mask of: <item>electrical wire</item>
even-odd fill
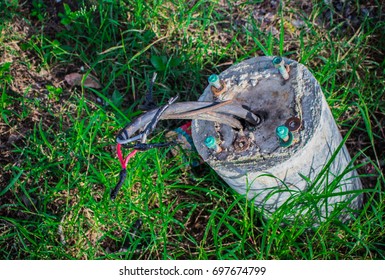
[[[177,119],[195,119],[221,123],[242,131],[243,127],[240,118],[257,127],[262,122],[262,118],[249,110],[242,104],[234,100],[229,100],[221,102],[184,102],[174,103],[178,98],[178,96],[169,99],[168,103],[153,110],[154,104],[152,97],[152,90],[156,76],[155,72],[151,81],[149,89],[145,97],[145,104],[140,108],[145,109],[152,109],[138,117],[122,129],[119,133],[116,139],[117,145],[116,150],[122,168],[119,175],[119,180],[117,184],[110,194],[112,200],[116,198],[118,192],[122,186],[127,175],[127,165],[129,160],[139,151],[143,151],[154,148],[167,147],[175,143],[146,143],[149,135],[154,131],[157,125],[160,120]],[[122,145],[126,148],[131,148],[133,149],[126,158],[123,158]],[[137,143],[129,144],[133,142]]]
[[[125,180],[127,175],[127,165],[130,159],[135,156],[135,154],[139,151],[135,149],[125,158],[123,156],[121,148],[122,145],[118,143],[116,147],[118,157],[122,168],[119,175],[119,180],[114,189],[112,189],[110,195],[110,199],[113,200],[117,197],[117,195]]]
[[[153,86],[155,82],[157,75],[156,71],[154,74],[153,72],[153,76],[150,83],[149,88],[145,96],[144,104],[138,106],[139,109],[144,111],[148,111],[157,107],[153,99],[153,93],[152,95],[153,90]]]
[[[147,138],[149,132],[154,129],[153,123],[157,124],[159,120],[176,119],[195,119],[212,121],[228,125],[236,129],[241,130],[243,127],[241,123],[237,118],[243,119],[251,124],[257,126],[262,122],[261,117],[248,110],[238,103],[232,100],[221,102],[183,102],[167,104],[169,106],[163,108],[161,115],[157,114],[160,109],[155,109],[145,113],[137,118],[120,131],[116,139],[117,143],[125,144]],[[148,126],[152,129],[145,130]],[[138,135],[133,135],[139,131]]]

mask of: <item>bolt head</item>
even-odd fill
[[[289,130],[287,127],[282,125],[283,126],[278,126],[276,129],[276,135],[281,139],[285,139],[287,136],[288,138]]]
[[[275,65],[280,64],[282,62],[282,58],[280,57],[274,57],[272,63]]]
[[[213,74],[209,76],[208,81],[210,83],[214,83],[218,81],[219,81],[219,76],[215,74]]]
[[[214,137],[212,136],[210,136],[205,139],[205,144],[207,147],[213,149],[211,148],[215,148],[216,144],[216,141]]]

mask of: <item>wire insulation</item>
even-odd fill
[[[126,144],[131,142],[140,140],[144,143],[149,133],[153,131],[159,120],[174,119],[194,119],[205,120],[225,124],[239,130],[244,128],[238,118],[243,119],[255,126],[259,125],[262,121],[261,117],[260,117],[247,109],[242,105],[232,100],[219,103],[217,102],[182,102],[170,104],[176,100],[174,99],[170,99],[169,103],[157,109],[152,110],[140,116],[133,121],[120,131],[116,139],[117,143],[122,144]],[[134,134],[139,131],[138,135]]]

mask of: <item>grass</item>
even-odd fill
[[[68,1],[67,6],[35,0],[19,5],[16,0],[1,3],[0,67],[1,113],[0,132],[0,253],[1,259],[383,259],[385,255],[384,216],[384,124],[385,120],[384,75],[384,5],[374,0],[364,6],[348,0],[343,8],[328,5],[323,1],[286,1],[284,6],[271,6],[269,1],[167,1]],[[116,201],[109,201],[109,191],[115,185],[120,167],[114,153],[114,140],[117,133],[125,124],[141,113],[136,108],[142,101],[153,72],[159,73],[154,93],[157,101],[163,105],[169,97],[179,94],[182,100],[196,100],[205,87],[207,75],[225,70],[232,64],[254,56],[276,54],[286,56],[305,64],[319,81],[343,135],[349,134],[346,143],[364,184],[365,202],[362,210],[346,225],[333,216],[314,229],[299,219],[286,226],[282,223],[284,215],[300,202],[314,200],[318,196],[309,192],[298,194],[268,220],[263,219],[260,211],[249,201],[233,192],[209,167],[202,165],[196,170],[186,169],[183,156],[170,157],[167,149],[138,153],[131,162],[126,182]],[[64,75],[82,70],[100,79],[103,88],[69,87],[64,81]],[[162,140],[164,136],[159,128],[152,141]],[[135,232],[135,221],[142,219],[143,226]],[[165,129],[175,128],[180,123],[165,124]]]

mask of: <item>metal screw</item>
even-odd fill
[[[218,153],[222,151],[222,148],[218,145],[216,140],[215,137],[212,136],[208,136],[205,140],[205,144],[207,148],[212,149],[216,151]]]
[[[283,126],[278,126],[276,129],[276,134],[280,141],[280,145],[283,147],[287,147],[291,145],[293,140],[293,138],[292,134],[286,126],[282,125]]]
[[[208,81],[210,85],[215,87],[215,88],[219,90],[220,88],[221,90],[222,86],[220,82],[219,76],[215,74],[213,74],[209,76]]]
[[[275,68],[277,68],[284,79],[287,80],[289,79],[289,75],[287,69],[286,71],[284,60],[280,57],[274,57],[273,61],[271,62],[274,64]]]
[[[289,129],[285,126],[278,126],[276,129],[276,133],[278,137],[279,138],[284,141],[286,142],[289,138]]]

